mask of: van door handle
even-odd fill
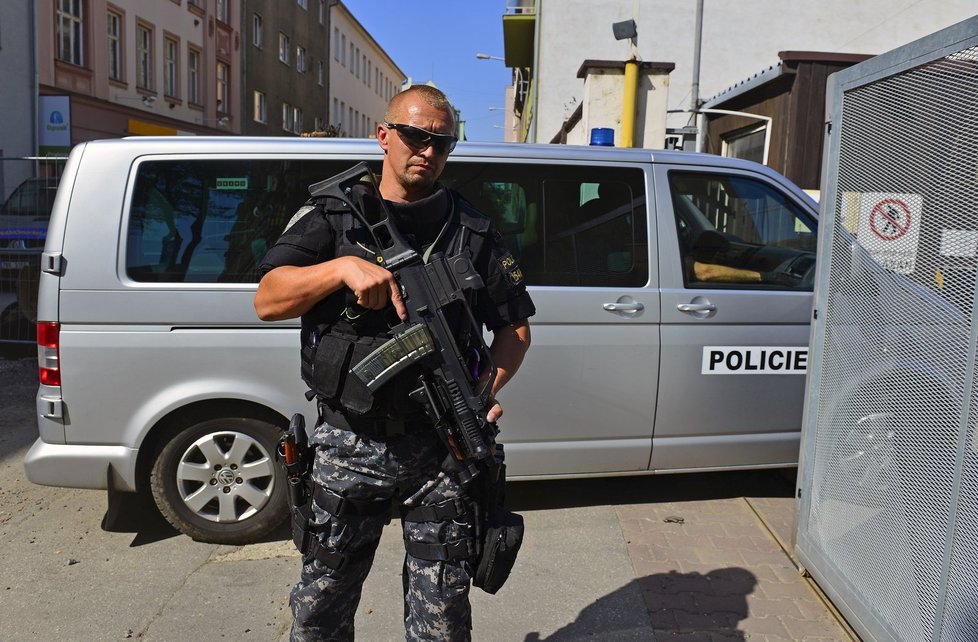
[[[709,303],[684,303],[676,305],[679,311],[686,312],[716,312],[716,305]]]
[[[644,310],[644,304],[637,302],[629,302],[627,303],[618,302],[614,303],[603,303],[603,309],[613,312],[636,312]]]
[[[688,303],[683,303],[677,304],[677,309],[682,312],[698,319],[704,319],[709,318],[715,315],[717,309],[716,305],[710,302],[706,297],[700,296],[696,296]]]

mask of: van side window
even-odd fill
[[[752,287],[767,289],[812,291],[814,282],[816,227],[789,198],[771,186],[754,179],[733,175],[670,172],[669,180],[687,288]]]
[[[447,163],[443,181],[458,190],[479,209],[489,215],[511,251],[520,263],[528,285],[551,286],[643,287],[648,281],[648,238],[644,172],[631,168],[555,165],[465,163],[462,159]]]
[[[139,165],[130,206],[126,250],[126,269],[129,277],[140,282],[254,283],[258,281],[255,269],[267,249],[278,237],[291,217],[308,198],[308,186],[348,168],[351,161],[239,160],[146,161]]]

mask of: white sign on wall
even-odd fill
[[[70,98],[66,96],[39,96],[38,134],[39,154],[43,156],[50,155],[65,155],[71,150],[71,127]]]
[[[860,243],[880,265],[891,271],[908,275],[914,271],[921,225],[922,196],[917,194],[869,192],[860,194],[858,237]]]

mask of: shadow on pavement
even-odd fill
[[[110,492],[108,506],[101,524],[101,529],[108,532],[127,533],[135,534],[129,547],[137,547],[176,537],[183,537],[183,534],[167,522],[150,496],[142,493]],[[251,543],[267,543],[292,539],[288,520],[284,520],[282,524],[265,536]]]
[[[108,506],[100,527],[106,532],[129,533],[135,534],[129,547],[136,547],[168,539],[182,534],[167,522],[157,508],[151,497],[146,494],[114,491],[108,493]]]
[[[792,497],[795,491],[795,469],[776,469],[772,470],[672,474],[666,475],[512,482],[507,484],[507,507],[514,511],[559,509],[573,507],[687,501],[744,497]]]
[[[524,638],[524,642],[570,642],[585,639],[647,639],[649,621],[658,639],[680,639],[734,642],[746,640],[745,633],[737,627],[749,614],[747,599],[757,585],[756,575],[738,566],[712,570],[707,574],[670,572],[651,575],[634,580],[617,590],[600,598],[582,610],[577,619],[544,638],[533,632]],[[643,603],[648,609],[647,614],[638,608],[623,609],[621,605]]]

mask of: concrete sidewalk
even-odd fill
[[[622,506],[617,508],[623,535],[657,640],[714,641],[718,640],[809,641],[837,641],[854,639],[833,616],[833,610],[798,571],[796,560],[789,556],[794,507],[793,498],[737,498]]]
[[[473,640],[525,642],[594,640],[721,641],[847,641],[853,639],[801,574],[789,554],[794,511],[793,487],[781,472],[759,472],[516,483],[510,486],[510,504],[526,518],[527,533],[519,561],[507,585],[495,597],[473,589]],[[370,642],[403,640],[400,570],[403,552],[397,520],[386,529],[357,614],[357,639]]]

